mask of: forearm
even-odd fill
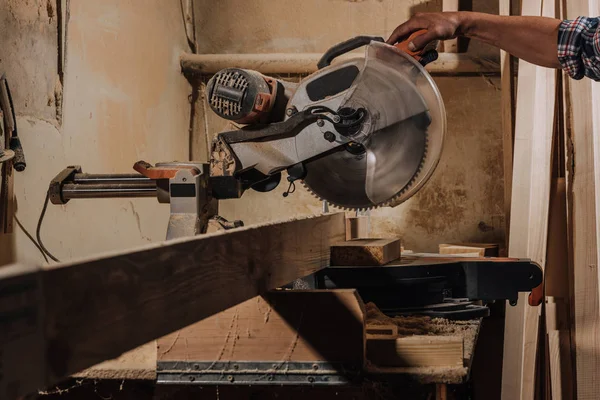
[[[459,21],[459,30],[458,34],[485,42],[500,48],[517,57],[534,64],[552,68],[561,68],[558,58],[557,48],[558,30],[561,21],[557,19],[541,17],[525,16],[501,16],[488,14],[468,12],[458,12],[456,16]]]

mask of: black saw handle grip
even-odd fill
[[[318,69],[322,69],[330,65],[333,60],[337,57],[344,54],[363,46],[368,45],[372,41],[384,42],[384,39],[382,37],[372,36],[358,36],[340,43],[332,47],[326,51],[319,61],[317,65]]]

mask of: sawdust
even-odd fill
[[[365,305],[366,315],[366,323],[370,325],[396,325],[398,328],[398,336],[401,337],[415,335],[426,335],[432,332],[431,318],[424,316],[399,316],[392,318],[382,313],[374,303],[370,302]]]
[[[442,318],[431,318],[427,316],[402,316],[390,317],[382,313],[380,309],[373,303],[367,303],[365,307],[366,313],[366,323],[370,325],[396,325],[398,329],[398,337],[404,337],[414,335],[455,336],[460,336],[464,339],[463,367],[419,367],[401,368],[393,367],[385,368],[374,365],[367,360],[366,369],[371,372],[378,373],[393,372],[397,374],[406,374],[421,383],[461,383],[466,378],[471,362],[480,325],[480,319],[459,321],[450,320]]]

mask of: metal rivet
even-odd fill
[[[193,364],[195,365],[193,366],[195,370],[199,370],[200,368],[201,367],[197,364]]]
[[[195,377],[193,376],[189,376],[189,380],[191,381],[195,381]]]
[[[318,119],[320,120],[317,120],[317,124],[319,127],[323,127],[324,125],[324,121],[322,119]]]
[[[231,375],[230,374],[227,378],[227,379],[229,382],[233,382],[234,381],[234,377]]]
[[[240,367],[236,364],[233,365],[234,370],[238,370],[239,368]]]
[[[308,378],[308,382],[310,383],[314,383],[315,380],[314,377],[310,376]]]
[[[183,179],[182,177],[182,181],[185,182],[187,181],[187,178],[184,177]]]
[[[324,139],[330,142],[331,142],[335,141],[336,137],[335,134],[329,131],[328,131],[324,133]]]
[[[312,366],[313,370],[318,370],[319,368],[320,367],[316,364],[313,364]]]

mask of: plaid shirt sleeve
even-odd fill
[[[600,81],[600,18],[579,17],[574,20],[563,20],[559,28],[558,41],[558,59],[564,70],[573,78],[578,80],[586,76],[596,81]]]

